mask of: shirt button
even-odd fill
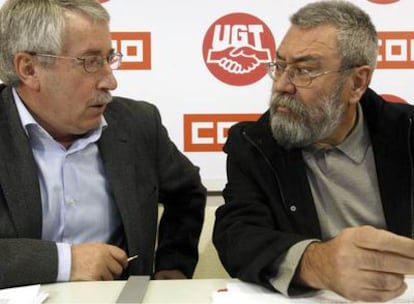
[[[73,204],[77,201],[76,200],[72,198],[68,198],[67,201],[69,204]]]
[[[296,207],[295,205],[291,205],[290,207],[290,211],[293,212],[295,212],[297,208]]]

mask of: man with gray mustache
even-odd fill
[[[277,51],[275,61],[268,64],[269,75],[273,81],[269,110],[256,122],[243,122],[231,127],[224,150],[227,154],[227,183],[223,192],[225,204],[217,209],[213,240],[223,264],[231,276],[259,284],[288,296],[299,295],[319,289],[331,290],[351,300],[381,302],[400,296],[406,289],[405,274],[414,274],[414,200],[413,123],[414,107],[406,104],[394,104],[387,102],[368,87],[376,64],[378,42],[376,30],[368,15],[352,3],[345,1],[318,1],[305,5],[290,18],[291,25]]]
[[[0,85],[0,288],[29,284],[70,281],[126,279],[129,275],[150,275],[156,279],[176,279],[191,278],[198,259],[198,241],[203,222],[206,191],[200,180],[199,170],[177,148],[169,138],[157,108],[150,103],[111,96],[110,92],[118,86],[113,71],[121,65],[122,55],[112,48],[108,13],[97,0],[7,0],[0,9],[0,78],[4,84]],[[158,204],[163,203],[164,211],[158,227]]]
[[[309,106],[295,99],[295,97],[287,94],[277,92],[272,95],[269,108],[271,120],[270,124],[272,130],[273,136],[280,144],[286,148],[291,148],[295,146],[300,147],[308,146],[330,135],[331,131],[338,127],[343,115],[344,110],[344,106],[340,97],[341,83],[338,83],[338,87],[334,89],[332,94],[328,96],[321,96],[321,105]],[[279,109],[283,107],[291,112],[295,119],[291,119],[283,113],[285,112]]]

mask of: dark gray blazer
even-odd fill
[[[176,147],[170,140],[166,130],[162,125],[159,113],[155,106],[145,102],[115,97],[113,102],[109,104],[104,114],[108,124],[99,142],[99,148],[115,201],[121,216],[126,240],[127,254],[139,254],[139,258],[130,264],[126,275],[150,275],[155,271],[166,269],[178,269],[191,278],[198,258],[197,245],[203,222],[206,192],[200,180],[199,171]],[[20,121],[10,88],[0,84],[0,288],[19,285],[52,282],[56,280],[58,259],[56,245],[52,242],[41,240],[42,222],[42,207],[36,166],[28,140]],[[155,254],[158,208],[159,201],[165,206],[164,214],[160,222],[158,248]]]

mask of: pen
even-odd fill
[[[139,255],[133,255],[135,256],[128,257],[127,261],[129,262],[139,257]]]

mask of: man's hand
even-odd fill
[[[101,243],[83,243],[85,244],[73,245],[71,247],[72,260],[70,280],[73,281],[100,280],[112,280],[118,277],[128,265],[127,256],[123,250],[115,246]]]
[[[187,279],[187,278],[181,271],[177,270],[161,270],[154,274],[154,278],[157,280],[164,280],[183,279]]]
[[[319,289],[329,289],[351,300],[374,301],[386,301],[401,295],[407,287],[404,281],[404,274],[414,274],[414,240],[368,226],[344,229],[337,237],[325,242],[310,244],[305,251],[298,272],[298,282],[304,285]]]

